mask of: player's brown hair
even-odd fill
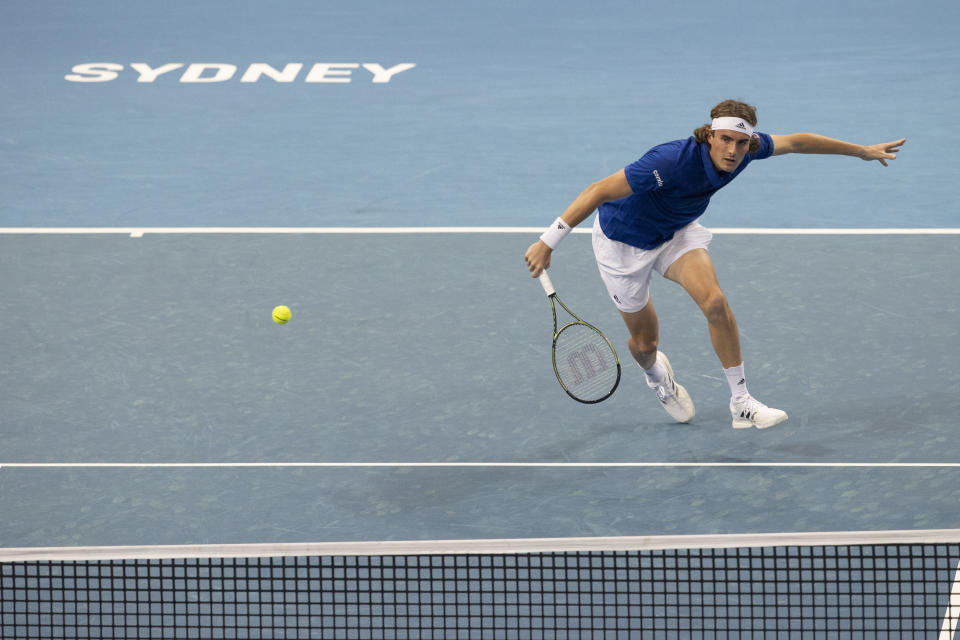
[[[710,112],[711,119],[721,117],[737,117],[747,121],[753,126],[756,127],[758,121],[755,107],[741,101],[733,100],[724,100],[712,108]],[[693,135],[698,143],[706,143],[712,130],[710,124],[706,124],[694,130]],[[753,139],[750,144],[749,151],[754,152],[759,149],[760,143],[758,139]]]

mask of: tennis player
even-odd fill
[[[888,166],[906,140],[863,146],[810,133],[775,135],[757,132],[756,108],[740,101],[726,100],[711,109],[712,122],[695,130],[692,137],[655,146],[638,160],[614,174],[587,187],[526,252],[525,260],[534,278],[550,266],[552,252],[572,229],[598,210],[593,229],[593,247],[601,277],[629,332],[628,347],[665,410],[678,422],[689,422],[695,415],[694,405],[686,389],[676,382],[669,360],[658,348],[659,322],[648,289],[654,271],[684,287],[706,317],[713,347],[721,363],[731,391],[730,409],[734,428],[768,428],[787,420],[787,412],[766,406],[748,393],[736,319],[719,285],[707,247],[713,235],[697,221],[705,211],[712,195],[739,175],[753,161],[790,153],[848,155]]]

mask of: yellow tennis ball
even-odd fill
[[[274,321],[278,324],[286,324],[291,318],[292,314],[290,309],[287,306],[281,305],[274,308],[272,316]]]

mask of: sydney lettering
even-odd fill
[[[290,83],[297,82],[342,84],[356,82],[389,83],[396,76],[415,67],[416,63],[401,63],[386,67],[378,63],[318,63],[313,64],[304,72],[304,63],[289,63],[280,68],[264,63],[251,63],[238,78],[240,83],[267,81],[279,83]],[[237,65],[220,63],[169,63],[154,67],[146,63],[130,63],[129,68],[135,74],[137,83],[152,83],[160,79],[178,77],[179,83],[215,83],[231,81],[237,77],[239,69]],[[73,67],[70,74],[64,76],[67,81],[85,83],[98,83],[114,81],[124,74],[133,77],[122,64],[107,62],[82,63]]]

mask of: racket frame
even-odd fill
[[[552,362],[556,378],[562,389],[573,399],[584,404],[595,404],[610,398],[618,387],[621,377],[622,369],[617,352],[605,334],[595,326],[585,321],[576,314],[558,297],[555,289],[545,269],[538,278],[550,302],[553,320]],[[561,333],[568,328],[576,325],[582,325],[596,332],[605,342],[613,355],[617,373],[616,380],[607,394],[597,399],[587,400],[575,396],[564,383],[560,375],[556,360],[556,351],[557,341]],[[575,320],[565,324],[558,329],[558,320],[556,308],[557,303]]]

